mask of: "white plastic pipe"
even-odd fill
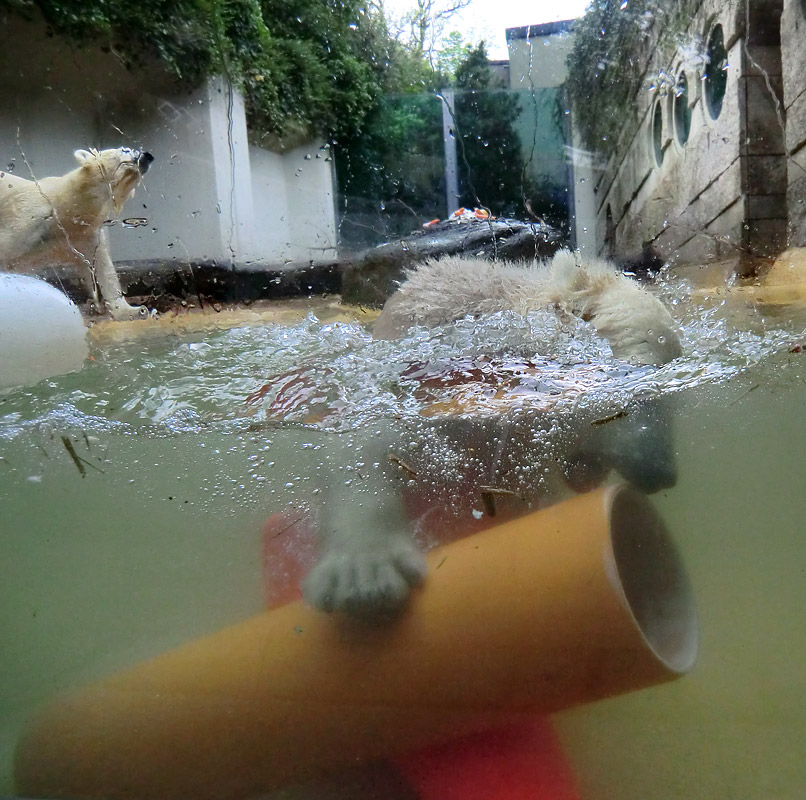
[[[32,385],[45,378],[81,369],[88,354],[86,329],[79,310],[65,294],[42,280],[26,275],[0,273],[0,390],[23,385]]]

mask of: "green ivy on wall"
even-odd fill
[[[39,8],[51,31],[80,45],[97,44],[116,53],[127,65],[157,57],[167,72],[185,84],[196,85],[210,75],[225,74],[244,93],[252,136],[278,148],[318,134],[335,140],[352,135],[376,101],[381,91],[387,38],[380,22],[368,14],[361,0],[145,0],[133,4],[131,0],[0,0],[0,7],[31,17]]]
[[[636,98],[642,89],[646,75],[655,65],[655,71],[668,66],[666,62],[680,44],[701,0],[593,0],[586,14],[574,24],[574,46],[568,60],[569,71],[568,86],[574,110],[574,118],[586,147],[609,157],[616,147],[621,130],[632,120],[637,120]]]

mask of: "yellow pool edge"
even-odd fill
[[[115,321],[103,318],[88,321],[89,338],[95,342],[121,341],[136,338],[169,334],[185,335],[242,327],[272,324],[295,325],[311,313],[322,323],[336,322],[370,324],[379,315],[379,310],[344,304],[338,295],[257,301],[247,306],[240,304],[218,304],[201,307],[190,305],[174,309],[148,318],[129,321]]]
[[[692,297],[705,301],[737,300],[756,305],[798,305],[806,302],[806,247],[793,247],[786,250],[777,257],[768,271],[760,278],[751,282],[730,285],[727,281],[713,282],[713,276],[718,274],[718,270],[710,270],[711,281],[706,280],[692,290]]]

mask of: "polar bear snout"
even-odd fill
[[[636,453],[620,453],[613,460],[613,467],[634,487],[648,494],[671,488],[677,484],[677,468],[674,454],[668,447],[660,446]]]
[[[661,397],[650,400],[636,401],[621,414],[597,420],[591,433],[580,442],[578,449],[562,462],[565,481],[575,492],[589,491],[602,483],[610,471],[614,470],[632,486],[646,493],[652,493],[674,487],[678,476],[672,422],[674,411],[670,397]]]
[[[137,166],[141,176],[146,174],[146,173],[155,159],[153,155],[146,151],[135,151],[133,155],[135,156]]]
[[[607,463],[634,487],[647,493],[652,493],[673,487],[677,481],[676,447],[674,441],[672,422],[674,415],[674,403],[672,398],[664,396],[635,402],[629,406],[625,417],[605,426],[600,432],[599,450]]]

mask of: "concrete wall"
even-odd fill
[[[334,256],[335,203],[332,164],[329,146],[322,144],[298,147],[282,156],[254,146],[250,147],[253,176],[252,186],[255,217],[260,220],[256,233],[258,250],[278,253],[284,261],[296,261],[312,258],[315,252],[318,259]]]
[[[806,0],[785,0],[781,25],[781,47],[782,51],[784,112],[786,120],[787,180],[787,197],[790,246],[806,246]]]
[[[143,184],[124,209],[122,217],[147,219],[146,224],[130,228],[117,223],[109,229],[114,260],[173,260],[241,265],[259,262],[275,267],[291,261],[316,262],[334,257],[336,234],[332,163],[319,142],[281,154],[249,145],[242,98],[219,78],[189,93],[177,87],[153,65],[127,71],[114,56],[89,47],[76,50],[63,41],[46,35],[44,26],[10,16],[0,20],[0,35],[5,57],[0,64],[0,165],[24,177],[60,174],[74,168],[73,150],[88,147],[138,146],[150,151],[157,157]]]

